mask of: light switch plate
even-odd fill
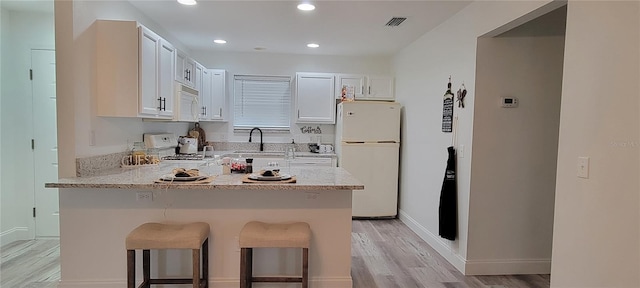
[[[577,175],[578,177],[588,179],[589,177],[589,157],[578,157],[577,166]]]

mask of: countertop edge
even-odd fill
[[[161,189],[184,190],[364,190],[364,185],[314,185],[273,183],[267,184],[227,184],[229,185],[221,184],[104,184],[59,183],[46,183],[44,188],[75,188],[98,189]]]

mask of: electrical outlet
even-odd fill
[[[139,202],[143,202],[148,203],[153,202],[153,192],[136,192],[136,200]]]

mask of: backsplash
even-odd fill
[[[129,155],[129,151],[81,158],[76,158],[76,177],[85,177],[97,175],[107,170],[120,168],[123,157]],[[223,151],[227,152],[238,151],[259,151],[259,143],[237,142],[208,142],[208,144],[213,146],[215,151]],[[278,152],[283,151],[292,144],[284,143],[264,143],[264,151]],[[299,152],[309,152],[309,148],[307,143],[295,143],[296,151]]]
[[[207,142],[213,146],[215,151],[259,151],[259,142],[251,142],[253,143],[245,142]],[[284,151],[286,147],[292,144],[284,143],[264,143],[263,145],[264,151],[270,151],[277,152]],[[296,151],[301,152],[309,152],[309,148],[307,143],[295,143]]]
[[[96,156],[85,157],[83,158],[76,158],[76,177],[85,177],[95,175],[107,170],[118,168],[121,166],[122,159],[131,153],[128,151],[116,153]]]

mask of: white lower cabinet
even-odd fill
[[[296,117],[296,123],[312,123],[335,124],[335,113],[336,107],[335,105],[334,74],[326,73],[296,73],[296,93],[295,97]]]
[[[297,157],[291,160],[291,167],[336,167],[337,163],[334,158],[328,157],[308,157],[300,156],[302,157]],[[273,157],[255,157],[253,161],[253,165],[254,173],[265,167],[271,162],[277,162],[280,167],[286,171],[287,167],[287,162],[281,157],[277,158]]]

